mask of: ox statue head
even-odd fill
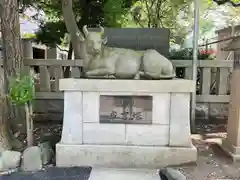
[[[98,32],[91,32],[91,31],[89,32],[87,28],[87,26],[86,24],[83,28],[83,32],[86,38],[85,41],[87,48],[88,51],[91,52],[96,53],[100,53],[102,48],[102,44],[106,44],[107,42],[107,37],[103,38],[104,30],[104,28],[100,26],[100,30],[102,31]]]

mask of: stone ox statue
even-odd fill
[[[102,36],[104,33],[104,28],[100,26],[101,32],[89,32],[86,25],[83,28],[84,35],[86,37],[84,41],[87,57],[84,61],[84,65],[83,68],[84,72],[84,76],[90,78],[103,78],[138,79],[142,77],[150,79],[170,79],[175,77],[175,72],[172,64],[170,61],[155,50],[152,49],[144,51],[135,51],[130,49],[118,48],[114,48],[106,46],[107,41],[107,37],[103,38]]]

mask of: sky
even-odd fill
[[[20,16],[20,26],[21,34],[27,33],[31,33],[32,34],[38,30],[38,23],[35,21],[29,18],[30,17],[36,14],[36,11],[33,9],[28,9],[25,11],[25,15],[24,16]]]

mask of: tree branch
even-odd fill
[[[59,49],[60,50],[66,52],[70,52],[67,50],[63,49],[58,45],[56,45]]]
[[[73,46],[75,58],[78,59],[84,58],[85,54],[83,52],[81,45],[84,40],[84,36],[83,35],[79,29],[76,22],[75,17],[73,10],[72,0],[62,0],[62,7],[63,15],[66,26],[67,29],[70,35],[71,41]]]
[[[148,4],[148,2],[149,1],[145,0],[145,5],[147,10],[147,14],[146,14],[148,18],[148,28],[152,27],[151,26],[152,19],[151,18],[151,13],[149,12],[151,12],[150,8]],[[152,4],[153,2],[155,0],[152,0]]]
[[[212,0],[219,5],[223,5],[224,4],[229,3],[234,7],[240,7],[240,3],[233,2],[232,0]]]

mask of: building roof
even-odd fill
[[[231,31],[232,30],[232,26],[231,26],[221,29],[215,31],[215,33],[218,33],[216,34],[221,33],[225,31],[226,32],[227,31]],[[239,31],[240,31],[240,25],[236,25],[234,28],[236,32],[236,30]]]
[[[237,36],[229,42],[222,50],[225,51],[235,51],[240,49],[240,36]]]

